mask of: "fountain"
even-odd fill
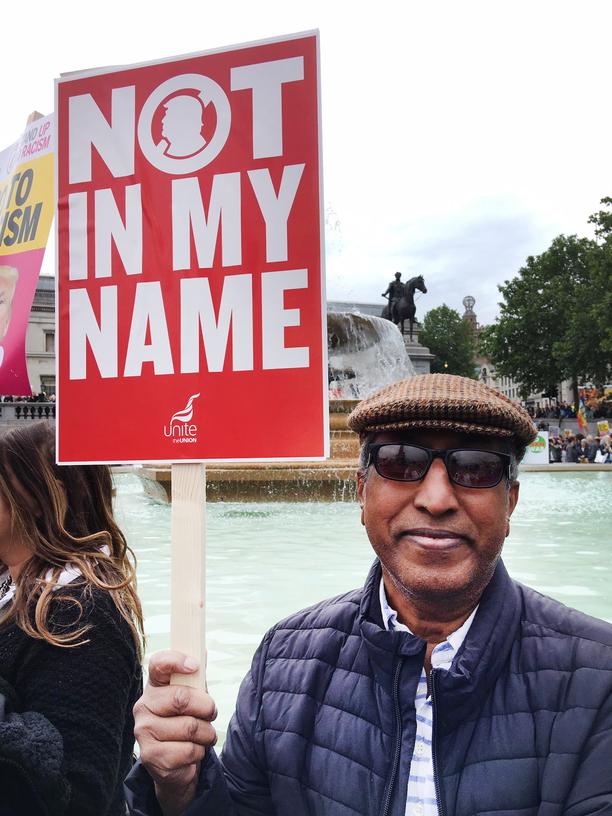
[[[388,320],[355,312],[329,312],[327,317],[328,333],[328,361],[330,384],[330,399],[351,400],[357,401],[370,395],[374,391],[399,379],[413,376],[415,371],[406,351],[405,344],[398,328]]]
[[[211,501],[351,501],[355,498],[355,477],[359,448],[358,438],[347,426],[348,415],[358,401],[384,385],[415,374],[399,329],[389,321],[357,312],[329,312],[327,317],[328,335],[328,360],[330,399],[330,459],[322,462],[220,463],[207,466],[207,498]],[[166,465],[149,465],[137,471],[147,494],[162,502],[168,502],[170,494],[170,467]]]

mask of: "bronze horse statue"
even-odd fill
[[[412,278],[405,283],[402,297],[394,304],[393,315],[391,314],[390,305],[384,307],[381,317],[393,321],[400,329],[403,336],[404,332],[404,324],[405,320],[409,320],[409,328],[410,338],[412,341],[413,328],[415,321],[416,308],[414,301],[414,295],[415,289],[425,294],[427,291],[423,276],[419,276]]]

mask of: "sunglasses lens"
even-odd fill
[[[458,450],[449,455],[447,462],[449,475],[452,481],[462,486],[478,488],[492,487],[499,483],[504,473],[504,460],[494,452],[465,450]]]
[[[376,469],[380,475],[388,479],[399,481],[415,481],[423,478],[428,466],[429,458],[427,451],[410,445],[400,444],[387,444],[378,449],[376,460]]]

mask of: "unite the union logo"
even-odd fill
[[[168,425],[164,425],[163,431],[165,437],[171,438],[173,442],[180,444],[197,442],[198,426],[192,422],[193,414],[193,402],[200,396],[200,392],[189,397],[186,406],[182,409],[173,414]]]

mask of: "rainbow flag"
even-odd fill
[[[582,398],[579,401],[579,405],[576,417],[580,430],[584,432],[588,432],[588,426],[586,418],[586,413],[584,401]]]

